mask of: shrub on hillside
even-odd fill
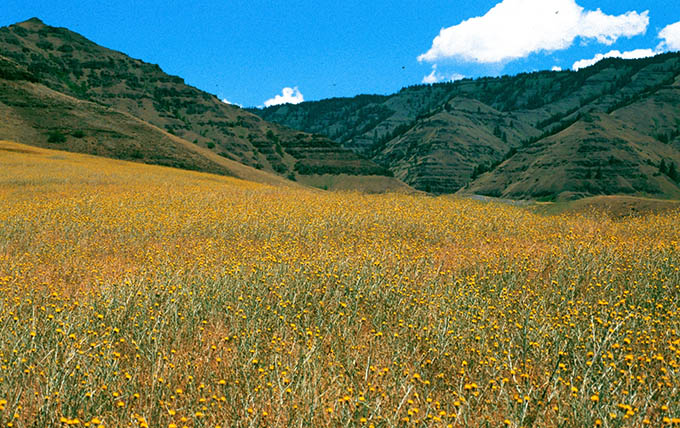
[[[48,135],[48,142],[51,143],[62,143],[66,142],[66,137],[63,133],[58,130],[52,130]]]

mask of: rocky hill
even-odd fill
[[[236,106],[225,104],[214,96],[185,84],[182,78],[165,74],[159,67],[100,46],[67,29],[51,27],[36,18],[0,29],[0,109],[9,120],[0,125],[0,138],[11,139],[24,143],[207,171],[233,174],[237,163],[297,181],[316,180],[325,175],[366,177],[383,176],[378,180],[399,187],[395,179],[386,179],[390,171],[320,135],[314,135],[269,122]]]
[[[675,198],[679,191],[675,172],[680,164],[680,103],[677,88],[680,71],[680,53],[669,53],[641,60],[608,59],[578,71],[541,72],[409,87],[391,96],[362,96],[272,107],[253,111],[265,119],[310,132],[320,133],[390,169],[395,176],[418,189],[437,193],[470,192],[517,198],[550,198],[621,193]]]

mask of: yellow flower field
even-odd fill
[[[462,427],[679,426],[680,418],[680,212],[614,220],[598,215],[540,216],[522,208],[443,197],[321,192],[298,187],[280,188],[215,176],[0,143],[0,425],[16,427],[87,426],[92,427],[343,427],[447,426]]]

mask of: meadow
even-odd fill
[[[594,212],[540,215],[526,208],[445,197],[399,194],[330,193],[299,187],[275,187],[211,175],[45,150],[4,142],[0,146],[0,425],[10,427],[402,427],[423,426],[481,427],[680,426],[680,212],[672,211],[615,219]]]

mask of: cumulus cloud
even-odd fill
[[[457,25],[443,29],[433,41],[431,49],[418,57],[419,61],[435,62],[442,59],[455,58],[470,62],[483,63],[496,63],[525,57],[535,52],[560,50],[569,48],[577,37],[586,40],[595,40],[601,44],[611,45],[621,37],[630,37],[643,34],[649,25],[648,10],[640,13],[633,10],[621,15],[608,15],[599,10],[587,11],[573,0],[503,0],[482,16],[471,18]]]
[[[265,107],[290,103],[291,104],[298,104],[304,101],[303,95],[296,86],[292,88],[288,87],[283,88],[281,95],[277,95],[273,98],[269,99],[264,102]]]
[[[585,59],[577,61],[572,66],[573,70],[576,70],[593,65],[603,59],[608,58],[613,58],[634,59],[650,57],[661,53],[665,51],[680,51],[680,22],[678,22],[667,26],[658,33],[658,38],[662,40],[656,49],[638,49],[630,51],[621,52],[617,50],[613,50],[603,54],[598,54],[594,57],[590,59]]]
[[[669,25],[664,28],[659,32],[659,36],[662,40],[661,44],[659,45],[659,49],[665,50],[676,51],[680,51],[680,22],[676,22],[676,23]]]
[[[440,80],[440,76],[438,76],[436,68],[436,66],[433,66],[432,72],[428,75],[424,76],[422,83],[427,84],[432,84],[437,82]]]
[[[558,66],[553,66],[551,70],[554,71],[558,72],[563,70],[562,69],[562,68]]]
[[[234,103],[230,101],[225,98],[226,99],[222,99],[221,101],[226,104],[233,105],[240,107],[244,107],[240,104],[236,103]]]
[[[437,66],[436,64],[432,66],[432,72],[428,75],[424,76],[422,83],[427,84],[431,84],[444,81],[454,81],[463,79],[465,76],[461,74],[457,73],[452,73],[454,74],[446,75],[441,73],[437,71]]]
[[[590,59],[585,59],[577,61],[573,64],[572,69],[576,71],[583,68],[593,65],[603,59],[608,58],[636,59],[650,57],[660,53],[652,49],[636,49],[636,50],[621,52],[617,50],[613,50],[603,54],[598,54],[594,57]]]

